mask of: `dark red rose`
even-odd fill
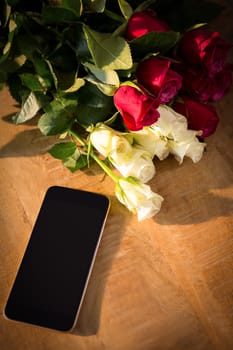
[[[232,78],[232,70],[229,64],[228,66],[220,72],[214,77],[215,86],[215,90],[213,96],[212,95],[212,100],[215,101],[219,100],[224,97],[224,96],[229,90],[232,84],[233,79]]]
[[[128,129],[132,131],[140,130],[145,126],[149,126],[158,120],[159,116],[157,109],[159,105],[159,101],[156,99],[148,95],[143,93],[137,89],[131,86],[123,85],[118,89],[114,95],[114,103],[116,107],[122,116],[125,124]]]
[[[183,79],[182,91],[189,94],[192,97],[202,102],[215,101],[220,100],[229,90],[232,84],[232,72],[229,64],[226,68],[211,78],[206,72],[200,65],[193,66],[181,65],[177,66],[178,73],[182,75]]]
[[[207,71],[209,76],[211,77],[223,70],[226,64],[227,56],[230,46],[223,40],[218,32],[212,32],[199,28],[185,33],[179,44],[178,52],[181,58],[187,63],[194,65],[198,64],[202,64]]]
[[[136,77],[139,84],[141,85],[156,97],[160,99],[161,103],[166,103],[170,101],[178,92],[182,85],[182,77],[177,73],[171,69],[170,70],[171,61],[167,59],[165,60],[159,59],[155,57],[150,58],[146,59],[139,64],[136,71]]]
[[[175,102],[172,107],[175,111],[187,117],[188,125],[189,129],[196,130],[201,130],[202,132],[201,137],[204,138],[209,136],[214,133],[218,124],[219,119],[214,106],[207,104],[200,103],[189,98],[183,96],[182,98],[183,102]]]
[[[162,32],[169,31],[169,28],[167,24],[161,20],[158,19],[155,11],[151,9],[146,9],[148,10],[137,12],[135,12],[130,18],[127,25],[126,32],[126,39],[129,41],[142,36],[150,32]]]

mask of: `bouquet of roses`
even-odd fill
[[[219,33],[208,30],[206,23],[218,14],[221,6],[206,1],[148,0],[144,2],[120,0],[111,1],[105,0],[55,0],[39,1],[35,4],[24,0],[5,0],[1,15],[0,50],[0,84],[7,84],[13,97],[21,104],[21,109],[14,117],[15,124],[24,123],[39,114],[38,127],[45,136],[58,135],[58,141],[49,151],[52,156],[62,160],[63,164],[73,172],[90,165],[93,160],[115,181],[115,194],[120,201],[141,220],[155,215],[160,209],[163,198],[158,194],[152,191],[148,183],[155,174],[155,158],[162,160],[171,154],[182,164],[184,157],[190,157],[193,162],[198,162],[201,158],[206,145],[204,139],[215,132],[219,119],[212,102],[219,100],[227,93],[232,83],[232,67],[227,61],[227,56],[230,46],[221,37]]]

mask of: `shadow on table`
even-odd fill
[[[76,335],[88,336],[96,334],[98,331],[100,322],[102,305],[106,283],[115,256],[119,248],[124,231],[124,217],[125,217],[123,209],[114,205],[115,198],[111,198],[113,210],[112,209],[107,221],[103,235],[96,258],[84,299],[77,323],[71,334]],[[118,225],[120,221],[122,225]]]
[[[11,141],[4,145],[0,149],[0,158],[9,157],[34,156],[41,154],[46,153],[48,149],[54,145],[54,143],[61,142],[57,136],[44,136],[38,128],[36,121],[30,121],[24,124],[30,128],[25,130],[18,132]],[[12,123],[12,118],[13,114],[3,117],[2,120],[10,124],[15,128],[20,127]]]

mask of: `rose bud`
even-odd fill
[[[141,85],[156,97],[158,97],[161,103],[166,103],[170,101],[178,92],[182,85],[182,77],[176,72],[170,69],[171,61],[167,59],[165,60],[159,59],[155,57],[151,57],[146,59],[139,64],[136,71],[136,77],[140,85]]]
[[[207,71],[210,77],[222,71],[226,64],[227,55],[230,47],[227,43],[223,40],[218,32],[211,32],[200,28],[185,33],[183,37],[180,41],[179,46],[178,53],[182,59],[186,62],[194,65],[198,64],[202,64]]]
[[[127,25],[126,32],[126,39],[129,41],[142,36],[150,32],[164,32],[169,31],[169,28],[167,24],[161,20],[158,19],[155,11],[151,9],[148,9],[144,11],[135,12],[130,18]]]
[[[217,127],[219,119],[214,106],[207,104],[200,103],[189,98],[185,96],[182,97],[183,102],[176,101],[172,106],[175,111],[183,115],[187,118],[189,128],[193,130],[201,130],[202,132],[201,137],[204,138],[209,136],[214,133]]]
[[[125,124],[128,129],[134,131],[142,129],[144,126],[148,126],[154,123],[159,118],[159,114],[157,110],[159,104],[159,100],[148,95],[143,93],[137,89],[133,87],[125,85],[122,85],[116,92],[113,97],[115,106],[118,110],[122,116]]]

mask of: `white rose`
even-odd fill
[[[90,135],[90,140],[93,145],[100,153],[106,157],[108,157],[110,161],[119,172],[124,176],[130,176],[138,178],[141,182],[147,182],[154,176],[155,172],[155,167],[150,154],[146,151],[139,147],[135,147],[131,145],[132,139],[130,135],[118,132],[103,124],[99,127],[95,128]]]
[[[116,196],[121,203],[125,205],[128,209],[134,213],[136,213],[139,221],[149,218],[153,216],[159,212],[163,199],[161,196],[153,192],[149,186],[131,178],[124,178],[126,179],[121,179],[117,182],[116,186],[115,191]]]
[[[187,156],[192,159],[193,162],[196,163],[202,158],[203,152],[205,148],[206,144],[205,143],[197,142],[192,142],[194,143],[190,143],[188,150],[187,148],[186,156]]]
[[[145,150],[150,153],[152,158],[154,157],[155,153],[155,135],[153,131],[148,127],[144,127],[144,128],[138,131],[131,132],[133,136],[134,140],[135,143],[139,145]]]
[[[124,155],[120,158],[119,155],[116,159],[114,152],[110,154],[109,159],[115,167],[122,175],[126,177],[131,176],[135,177],[141,181],[141,182],[145,183],[152,179],[155,174],[155,167],[153,162],[149,153],[144,151],[145,150],[135,147],[131,147],[131,151],[128,154]]]
[[[100,154],[101,154],[105,157],[107,157],[110,152],[112,148],[112,137],[113,135],[111,129],[104,127],[101,125],[102,126],[96,128],[93,132],[90,133],[90,140],[92,144]]]
[[[155,128],[145,127],[141,130],[133,132],[133,136],[136,143],[136,144],[140,145],[143,149],[150,153],[152,159],[155,155],[161,160],[165,159],[169,154],[169,149],[167,141],[164,137],[159,128]]]
[[[158,139],[160,139],[159,147],[155,148],[155,153],[160,159],[164,159],[169,153],[173,154],[178,161],[182,163],[184,156],[190,157],[195,163],[200,160],[202,156],[205,147],[205,143],[199,142],[197,136],[200,132],[187,129],[187,122],[186,118],[173,110],[173,109],[166,105],[161,105],[158,109],[160,116],[157,122],[153,124],[150,128],[153,132],[155,136],[155,142],[158,142]]]
[[[111,149],[108,155],[110,157],[108,158],[114,159],[115,162],[121,164],[121,163],[130,161],[132,157],[132,150],[133,148],[127,139],[123,136],[113,135],[112,139],[111,148]]]
[[[101,125],[97,127],[92,131],[90,133],[90,140],[92,144],[99,153],[106,157],[107,157],[114,149],[116,154],[119,154],[119,156],[128,152],[131,150],[131,145],[130,141],[132,141],[128,134],[118,132],[115,130],[103,124],[101,124]]]

